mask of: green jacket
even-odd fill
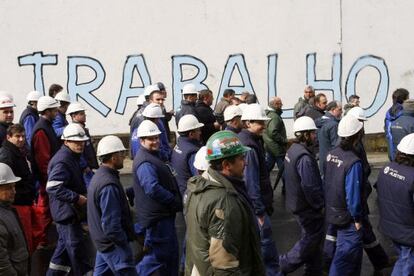
[[[299,117],[303,116],[306,110],[310,105],[309,100],[305,99],[301,97],[300,97],[294,107],[294,119],[296,119]]]
[[[232,183],[218,172],[210,168],[201,176],[196,176],[189,179],[187,193],[184,198],[185,212],[187,227],[186,258],[186,275],[252,275],[256,276],[265,275],[265,271],[261,255],[260,240],[256,220],[249,204],[235,189]]]
[[[287,147],[288,140],[287,139],[286,131],[284,123],[281,117],[282,111],[274,109],[270,107],[266,110],[266,114],[271,120],[267,121],[266,129],[263,133],[264,146],[266,151],[271,153],[275,157],[285,155]]]

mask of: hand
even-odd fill
[[[264,216],[259,217],[258,215],[257,219],[258,219],[259,226],[262,227],[264,223]]]
[[[87,202],[87,198],[85,196],[81,195],[80,195],[78,200],[77,203],[79,206],[82,206],[86,204]]]
[[[362,224],[358,222],[355,222],[355,226],[357,231],[358,231],[362,228]]]

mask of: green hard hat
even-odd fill
[[[242,154],[250,150],[250,148],[243,146],[239,139],[235,133],[230,131],[220,131],[213,134],[208,140],[206,145],[207,147],[207,153],[206,160],[214,160],[221,159],[237,155]]]

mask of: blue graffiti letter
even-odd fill
[[[372,103],[369,107],[365,109],[366,116],[371,117],[383,106],[387,99],[389,86],[389,75],[387,66],[385,62],[382,58],[375,56],[370,55],[366,55],[359,58],[353,65],[348,75],[346,83],[346,95],[348,99],[352,95],[356,95],[356,90],[355,85],[357,77],[360,71],[365,67],[370,66],[374,68],[379,72],[380,76],[380,81],[376,93],[376,95]]]
[[[273,97],[277,96],[277,68],[278,54],[270,54],[272,55],[268,55],[268,96],[267,103]],[[287,109],[283,109],[283,113],[282,117],[285,118],[292,118],[293,116],[293,108],[285,108]]]
[[[92,95],[92,92],[98,89],[103,83],[105,79],[106,74],[103,67],[99,61],[90,57],[74,56],[69,56],[67,66],[68,64],[68,92],[70,95],[71,99],[76,99],[77,101],[78,96],[85,100],[88,104],[105,117],[107,116],[111,109],[104,104],[99,99]],[[95,78],[89,82],[78,84],[78,67],[83,66],[88,67],[93,70],[95,74]]]
[[[229,88],[233,89],[237,95],[245,91],[250,91],[248,92],[254,93],[254,91],[247,68],[243,54],[236,54],[234,55],[230,55],[225,66],[218,94],[216,99],[218,100],[222,95],[225,90]],[[243,85],[239,86],[230,86],[231,79],[234,71],[237,67],[240,74]]]
[[[341,54],[337,53],[333,54],[333,62],[331,72],[332,78],[329,80],[316,80],[316,74],[315,70],[316,62],[316,53],[312,53],[307,55],[306,59],[307,65],[307,84],[313,86],[315,90],[329,90],[333,92],[333,99],[340,101],[342,97],[341,92],[341,75],[342,65],[341,67],[342,58]]]
[[[43,66],[46,65],[57,65],[57,55],[43,55],[43,52],[35,52],[32,54],[18,57],[18,62],[19,66],[32,65],[34,66],[34,89],[44,94],[44,87],[43,70]]]
[[[176,55],[172,57],[172,74],[173,82],[172,86],[173,92],[173,106],[175,110],[180,106],[181,98],[181,92],[184,85],[188,83],[192,83],[196,86],[197,90],[209,89],[204,83],[203,83],[207,77],[208,71],[207,67],[203,61],[193,56],[189,55]],[[183,65],[189,65],[195,67],[197,70],[197,72],[193,78],[187,80],[183,80],[183,73],[182,69]]]
[[[272,97],[277,96],[277,68],[278,54],[270,54],[272,55],[268,55],[268,100]]]
[[[133,97],[137,97],[144,92],[144,87],[151,84],[151,79],[143,55],[140,55],[132,55],[128,56],[124,66],[122,84],[121,88],[121,92],[118,99],[116,108],[115,112],[119,114],[124,114],[125,109],[126,105],[127,99]],[[131,87],[135,70],[137,70],[138,75],[140,78],[143,85],[142,87]]]

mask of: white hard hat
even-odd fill
[[[8,165],[4,163],[0,163],[0,185],[15,183],[21,180],[21,178],[15,176],[12,170]]]
[[[35,101],[37,102],[42,95],[43,94],[38,91],[32,91],[28,93],[26,99],[29,103],[31,101]]]
[[[0,108],[4,108],[15,107],[15,104],[13,103],[13,99],[10,97],[6,95],[0,95]]]
[[[182,90],[182,95],[193,94],[198,94],[198,92],[194,84],[190,83],[185,85],[184,86]]]
[[[73,141],[85,141],[89,140],[89,138],[86,134],[84,129],[77,123],[70,123],[64,128],[63,133],[61,137],[62,140]]]
[[[249,104],[243,103],[239,103],[241,104],[237,105],[242,111],[243,113],[244,111],[248,105]]]
[[[355,116],[346,114],[348,115],[343,117],[339,123],[338,128],[338,136],[343,137],[349,137],[359,132],[363,127],[363,123],[358,120]]]
[[[149,120],[144,120],[139,126],[137,130],[137,137],[148,137],[157,135],[161,134],[161,133],[156,124],[153,122]]]
[[[294,121],[293,127],[294,135],[296,132],[307,131],[316,130],[317,128],[313,119],[307,116],[303,116]]]
[[[56,108],[60,106],[59,102],[55,99],[49,96],[43,96],[39,98],[37,105],[37,110],[40,112],[44,111],[44,110],[52,108]]]
[[[162,109],[160,105],[155,103],[149,103],[151,104],[147,105],[142,113],[143,116],[149,118],[160,118],[165,117],[162,111]]]
[[[9,100],[10,98],[12,102],[14,102],[14,98],[12,94],[6,91],[0,91],[0,97],[5,96],[9,98]]]
[[[145,101],[145,97],[142,93],[139,97],[138,95],[137,102],[138,107],[139,105],[143,105],[143,104]]]
[[[103,156],[108,154],[117,152],[126,151],[126,149],[123,144],[121,140],[121,139],[116,136],[112,135],[108,135],[108,136],[103,137],[99,142],[97,146],[97,156]]]
[[[188,114],[181,117],[178,123],[178,127],[177,131],[180,132],[184,132],[200,128],[204,126],[204,124],[199,122],[195,116],[191,114]]]
[[[69,94],[63,91],[62,91],[58,93],[57,93],[55,97],[55,99],[59,101],[64,102],[70,103],[71,102]]]
[[[410,155],[414,155],[414,132],[403,137],[397,147],[398,151]]]
[[[226,107],[224,111],[224,121],[229,121],[233,119],[234,117],[238,116],[242,116],[243,112],[241,108],[239,106],[235,105],[231,105],[227,107]]]
[[[144,92],[144,96],[150,96],[151,93],[157,91],[159,91],[159,89],[158,85],[154,84],[155,85],[149,85],[145,87]]]
[[[352,115],[358,119],[361,120],[366,121],[368,120],[366,116],[365,115],[364,109],[358,106],[351,108],[347,113],[347,115]]]
[[[79,102],[74,102],[70,104],[67,109],[66,114],[70,114],[81,111],[85,111],[86,110],[84,106]]]
[[[249,120],[264,121],[271,120],[265,114],[264,109],[259,105],[260,104],[254,103],[246,106],[241,118],[241,120]]]
[[[195,156],[194,162],[193,164],[196,169],[201,171],[205,171],[208,169],[209,165],[209,163],[207,159],[206,160],[207,154],[207,148],[206,146],[202,146],[198,151]]]

